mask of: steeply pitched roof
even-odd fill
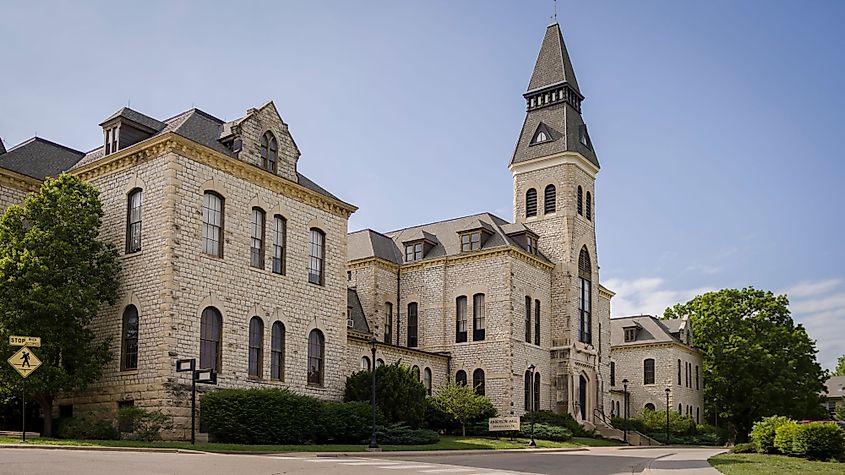
[[[153,130],[157,131],[162,129],[165,125],[165,124],[153,118],[141,113],[127,107],[123,107],[107,118],[103,122],[98,125],[102,126],[116,118],[122,118]]]
[[[660,320],[650,315],[639,315],[641,316],[617,317],[611,319],[611,346],[625,346],[636,345],[646,343],[665,343],[672,342],[684,344],[680,339],[675,336],[684,321],[680,319],[666,320]],[[635,341],[626,342],[624,338],[624,328],[636,325],[639,327]]]
[[[559,25],[556,21],[547,27],[541,48],[527,89],[530,91],[565,82],[569,84],[575,91],[580,93],[572,64],[563,39]]]
[[[54,177],[69,169],[83,157],[84,153],[39,137],[35,137],[16,146],[0,156],[0,167],[5,168],[43,181],[46,177]]]
[[[369,333],[370,331],[369,326],[356,290],[349,288],[347,290],[347,307],[349,310],[349,316],[353,321],[352,330],[364,333]]]
[[[423,260],[459,255],[461,251],[460,233],[467,230],[483,228],[489,232],[489,236],[482,246],[483,250],[495,248],[510,247],[524,249],[519,244],[509,237],[503,228],[511,224],[489,212],[471,215],[388,232],[383,234],[367,229],[350,233],[348,237],[348,261],[372,257],[380,257],[396,264],[403,264],[404,251],[403,243],[414,240],[424,235],[433,236],[435,245],[426,253]],[[550,262],[539,254],[537,257],[545,262]]]

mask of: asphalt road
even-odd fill
[[[439,455],[388,457],[378,457],[367,454],[351,457],[319,457],[313,454],[278,455],[232,455],[201,453],[180,453],[1,448],[0,453],[0,474],[92,474],[115,474],[124,475],[147,474],[235,474],[240,475],[263,474],[385,475],[398,474],[441,475],[507,475],[546,474],[607,475],[639,473],[668,474],[717,474],[705,460],[719,451],[708,449],[680,449],[664,448],[642,449],[598,448],[587,451],[571,452],[502,452],[465,455]]]

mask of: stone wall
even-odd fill
[[[13,204],[22,204],[25,199],[28,192],[23,190],[16,186],[11,186],[10,184],[0,181],[0,215],[2,215],[9,206]],[[3,169],[0,169],[0,173],[2,173]]]
[[[440,355],[393,345],[378,344],[377,349],[376,360],[381,359],[387,364],[399,362],[407,366],[419,368],[421,381],[423,381],[424,372],[426,368],[432,372],[432,393],[436,393],[438,389],[446,385],[449,374],[449,357],[445,355]],[[361,360],[366,357],[372,366],[372,353],[370,344],[365,336],[354,336],[350,334],[347,340],[346,353],[346,365],[345,374],[349,375],[365,368]]]

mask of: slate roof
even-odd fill
[[[541,48],[528,87],[528,92],[556,84],[567,82],[576,92],[580,93],[572,64],[563,39],[559,24],[555,22],[547,27]]]
[[[122,118],[156,131],[161,130],[165,125],[165,124],[153,118],[127,107],[123,107],[110,116],[98,125],[102,126],[114,119],[118,118]]]
[[[69,169],[81,159],[85,154],[81,152],[39,137],[35,137],[17,145],[0,156],[0,167],[40,180],[50,177],[54,177]]]
[[[674,335],[684,325],[685,321],[681,319],[660,320],[650,315],[642,315],[638,316],[618,317],[610,319],[611,325],[611,346],[626,346],[637,345],[645,343],[661,343],[672,342],[684,344],[679,338]],[[638,325],[639,327],[636,340],[628,342],[624,341],[624,328],[629,326]]]
[[[398,230],[382,234],[370,229],[366,229],[350,233],[348,237],[348,260],[352,261],[365,258],[379,257],[397,264],[403,264],[404,252],[404,243],[426,234],[434,237],[436,245],[429,250],[422,260],[434,259],[442,257],[462,254],[459,232],[482,227],[491,233],[482,246],[482,250],[511,247],[525,250],[509,236],[504,227],[513,228],[512,224],[490,213],[481,213]],[[549,262],[544,256],[538,255],[539,260]]]
[[[369,333],[370,331],[368,323],[363,310],[361,302],[355,289],[347,288],[347,308],[350,310],[349,315],[353,322],[352,330],[364,333]]]

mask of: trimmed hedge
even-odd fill
[[[770,416],[762,419],[754,424],[750,435],[750,439],[759,453],[776,453],[774,442],[777,428],[784,425],[795,421],[783,416]]]
[[[563,427],[569,430],[574,436],[583,437],[592,437],[594,431],[589,431],[583,428],[574,418],[570,413],[556,413],[552,411],[544,410],[527,414],[523,416],[523,420],[529,422],[533,420],[534,422],[552,426]]]
[[[112,421],[94,417],[71,417],[59,419],[57,431],[58,437],[64,439],[108,440],[120,440],[120,433]]]
[[[377,436],[379,444],[392,445],[424,445],[437,443],[439,439],[437,432],[427,429],[411,429],[402,423],[398,423],[383,427],[377,427]]]
[[[533,429],[533,435],[535,439],[555,441],[559,441],[561,442],[570,440],[572,437],[572,432],[563,427],[539,423],[535,423]],[[531,422],[523,422],[518,436],[527,438],[531,437],[532,431]]]
[[[350,402],[327,402],[323,403],[318,436],[318,442],[348,443],[352,444],[363,443],[370,438],[372,427],[372,409],[369,403],[357,401]],[[384,423],[382,414],[377,409],[376,420],[379,425]]]
[[[795,434],[793,442],[793,451],[801,454],[811,460],[827,460],[842,457],[845,453],[845,431],[833,422],[814,422],[812,423],[799,425],[798,429]]]
[[[794,421],[790,421],[777,427],[775,431],[774,448],[779,452],[785,455],[800,456],[804,455],[796,450],[795,451],[794,440],[796,435],[800,427],[798,423]]]

